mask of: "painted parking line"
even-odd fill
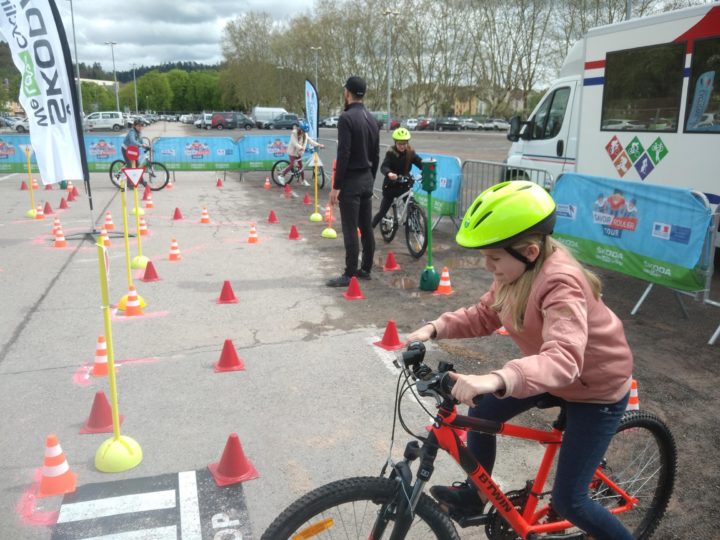
[[[77,503],[63,504],[58,517],[58,523],[63,523],[107,517],[116,515],[172,508],[176,506],[176,498],[174,489],[164,491],[154,492],[92,500]]]
[[[86,540],[177,540],[177,526],[172,526],[147,529],[143,529],[121,533],[98,536],[83,539]]]
[[[195,471],[180,472],[178,476],[181,529],[181,539],[202,538],[201,531],[199,507],[197,488],[197,481]]]

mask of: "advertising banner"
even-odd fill
[[[30,145],[30,137],[27,135],[5,135],[0,137],[0,172],[5,173],[27,173],[27,158],[24,149],[25,145]],[[31,153],[31,167],[33,172],[39,172],[35,154]]]
[[[309,80],[305,80],[305,108],[308,122],[310,127],[309,134],[312,139],[317,140],[318,136],[319,112],[319,100],[317,92],[314,86]]]
[[[220,170],[239,170],[240,166],[237,143],[229,137],[162,137],[153,141],[153,159],[164,164],[170,170],[182,171],[201,170],[215,171]]]
[[[287,149],[290,139],[289,135],[254,135],[244,137],[238,141],[238,151],[241,170],[270,170],[273,164],[280,159],[287,159]]]
[[[88,161],[88,169],[92,172],[108,172],[112,162],[118,159],[123,159],[121,148],[123,140],[123,136],[117,136],[109,135],[105,136],[97,135],[85,135],[85,150]]]
[[[457,157],[437,154],[431,154],[418,152],[418,155],[424,159],[432,158],[437,161],[437,188],[432,195],[433,207],[432,211],[434,216],[455,216],[458,197],[462,175],[461,172],[461,162]],[[416,182],[413,188],[416,200],[425,208],[427,205],[427,194],[422,190],[420,182]],[[411,170],[411,174],[419,176],[422,172],[413,166]]]
[[[557,221],[554,235],[571,249],[574,254],[583,262],[623,273],[642,280],[685,291],[700,291],[705,285],[702,269],[698,268],[711,219],[711,210],[689,190],[571,173],[559,177],[552,194],[557,204]]]
[[[53,0],[4,0],[0,12],[0,30],[9,44],[13,62],[22,75],[19,100],[27,114],[29,124],[32,147],[37,156],[42,182],[47,185],[65,180],[87,180],[88,176],[83,144],[81,124],[69,50],[62,22]]]

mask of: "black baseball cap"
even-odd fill
[[[347,80],[344,86],[350,93],[358,97],[363,97],[366,91],[366,82],[361,77],[357,76],[350,76]]]

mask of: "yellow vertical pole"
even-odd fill
[[[30,145],[26,145],[25,150],[27,162],[28,176],[28,185],[31,204],[31,208],[26,214],[27,217],[35,218],[36,214],[36,208],[35,204],[33,184],[32,178],[31,161],[31,157],[32,151]]]
[[[140,218],[139,205],[138,186],[135,186],[133,190],[134,194],[135,222],[136,220],[136,232],[138,252],[138,256],[142,258],[142,250],[140,228]]]
[[[314,211],[311,215],[309,219],[312,222],[322,222],[322,216],[318,212],[318,156],[316,151],[314,154],[314,162],[313,166],[314,170]]]
[[[128,287],[128,289],[133,285],[131,269],[131,262],[128,227],[126,196],[125,194],[127,185],[128,184],[126,180],[121,180],[120,184],[121,186],[121,201],[123,224],[123,229],[125,252]]]

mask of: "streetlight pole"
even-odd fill
[[[113,71],[115,91],[116,103],[116,111],[120,111],[118,86],[116,74],[115,64],[114,51],[114,47],[117,43],[113,41],[107,41],[104,43],[110,45],[111,49],[112,60],[113,66]]]
[[[391,61],[392,59],[391,53],[392,41],[392,16],[400,13],[389,9],[386,9],[384,13],[387,17],[387,34],[388,38],[387,49],[387,119],[386,130],[390,132],[391,116],[391,99],[392,77]]]
[[[71,12],[71,21],[73,33],[74,50],[75,58],[75,64],[77,83],[77,87],[79,104],[80,114],[81,118],[84,118],[81,84],[80,78],[78,57],[77,53],[76,34],[74,20],[73,0],[69,0],[70,4]]]
[[[319,99],[319,89],[318,68],[318,57],[319,53],[322,49],[323,48],[319,46],[317,47],[310,46],[310,50],[314,51],[315,57],[315,89]]]
[[[132,64],[133,74],[134,89],[135,105],[135,112],[136,116],[139,113],[138,104],[137,83],[136,82],[136,73],[135,68],[136,64],[134,63]]]
[[[280,81],[278,85],[279,95],[280,104],[282,105],[283,98],[282,85],[282,74],[280,74],[279,79]],[[276,68],[279,72],[280,71],[284,70],[284,66],[278,65],[277,64]]]

